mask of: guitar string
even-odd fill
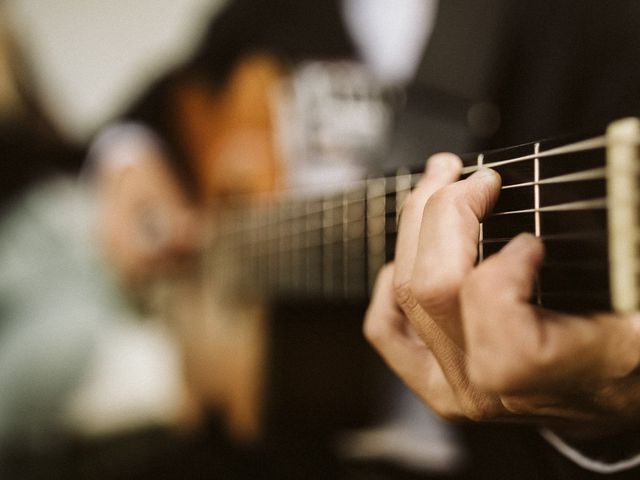
[[[604,230],[599,230],[595,231],[575,232],[566,233],[546,234],[540,236],[539,238],[547,242],[560,242],[565,241],[588,240],[600,240],[607,237],[608,232]],[[514,237],[494,237],[492,238],[484,238],[480,243],[486,244],[484,245],[493,244],[506,243]]]
[[[308,236],[297,245],[305,244],[298,250],[298,255],[304,252],[306,258],[302,261],[291,260],[286,254],[295,254],[293,242],[289,243],[276,235],[269,240],[267,253],[253,257],[256,271],[260,272],[261,284],[271,285],[271,288],[285,288],[290,291],[296,289],[291,280],[284,281],[296,272],[300,273],[301,266],[307,267],[313,264],[312,252],[320,246],[323,250],[315,250],[315,263],[323,272],[322,278],[313,281],[308,273],[305,277],[307,280],[298,285],[298,289],[321,291],[327,296],[334,297],[337,289],[346,288],[344,295],[348,297],[346,290],[364,293],[370,289],[375,277],[368,274],[365,258],[369,261],[372,252],[365,250],[365,242],[397,232],[386,229],[388,225],[386,221],[383,230],[377,234],[357,236],[345,242],[343,234],[344,225],[337,223],[332,224],[333,231],[329,236],[324,231],[322,236],[317,236],[317,242],[310,242]],[[601,232],[603,236],[597,237],[599,232],[587,232],[582,235],[573,234],[571,239],[565,234],[565,240],[588,239],[606,239],[606,232]],[[342,271],[342,284],[337,286],[327,268],[327,257],[330,264],[328,268]],[[593,268],[588,264],[568,266],[558,265],[552,266],[555,271]],[[344,251],[352,251],[351,247],[355,241],[359,242],[355,245],[362,247],[359,253],[355,251],[349,263]],[[387,260],[384,249],[373,256],[380,257],[378,264],[383,265]],[[562,235],[545,235],[542,241],[563,240]],[[269,267],[269,272],[261,272],[265,266]],[[602,269],[606,269],[609,262],[604,262]],[[277,249],[270,248],[277,241]],[[274,225],[279,231],[283,225]],[[486,242],[494,240],[487,237]],[[543,267],[548,266],[545,260]],[[364,234],[364,224],[362,230]]]
[[[308,225],[310,215],[317,213],[327,214],[327,204],[332,204],[331,208],[335,210],[341,207],[343,212],[355,203],[371,202],[382,196],[386,196],[390,193],[399,193],[388,191],[391,183],[388,179],[384,179],[384,194],[368,195],[368,188],[375,179],[365,181],[362,192],[353,191],[322,202],[322,208],[313,209],[310,202],[304,202],[304,213],[296,215],[284,217],[281,211],[268,216],[276,218],[276,223],[289,220],[304,219]],[[528,155],[504,161],[488,163],[486,167],[495,167],[529,160],[534,158],[549,157],[603,146],[601,137],[544,152],[537,155]],[[606,172],[604,168],[597,168],[550,178],[535,182],[526,182],[502,186],[503,190],[530,186],[538,184],[565,183],[606,177]],[[596,206],[593,202],[575,202],[571,204],[563,204],[545,207],[550,211],[560,211],[590,208],[601,208],[602,205],[599,198]],[[323,225],[323,227],[334,228],[353,222],[362,222],[362,229],[364,230],[366,213],[363,208],[362,217],[351,218],[343,213],[343,221]],[[284,227],[284,233],[297,238],[314,231],[316,228],[297,229],[291,224],[288,228]],[[358,236],[345,235],[343,230],[342,242],[335,238],[335,243],[343,244],[348,241],[365,239],[368,235]],[[413,186],[421,178],[422,174],[409,175],[410,179],[409,184]],[[291,250],[286,248],[287,243],[281,237],[278,242],[278,252],[282,253],[282,246],[285,245],[285,250]],[[518,211],[501,212],[505,214],[528,213],[534,210],[527,209]],[[361,198],[348,200],[347,196],[355,193],[362,193]],[[243,224],[240,230],[255,229],[257,225]],[[478,168],[464,168],[463,173],[470,173]],[[383,232],[379,232],[378,235],[387,234],[385,221],[385,227]],[[318,245],[327,245],[327,241],[321,241]],[[296,207],[292,206],[289,211],[296,212]],[[394,181],[398,182],[398,177],[391,177]],[[268,226],[270,222],[260,225],[262,227]],[[278,230],[282,229],[283,225],[278,225]],[[318,230],[325,230],[321,226]],[[304,243],[308,245],[308,241],[303,241]],[[277,235],[273,240],[278,240]],[[487,243],[492,239],[486,239]]]
[[[344,244],[339,238],[335,238],[332,242],[320,241],[313,245],[308,244],[299,249],[299,253],[306,252],[315,247],[330,248],[333,257],[332,262],[332,268],[336,267],[343,272],[343,285],[350,285],[350,289],[358,290],[368,286],[366,267],[363,261],[365,256],[362,252],[349,260],[345,254]],[[556,271],[577,270],[607,270],[609,261],[590,258],[571,262],[566,261],[548,260],[543,261],[542,268]],[[277,271],[275,278],[277,282],[283,282],[285,278],[301,272],[300,266],[304,263],[305,267],[312,265],[321,266],[324,262],[318,251],[314,262],[310,259],[303,262],[290,261],[286,263],[280,259],[276,261]],[[586,232],[582,234],[568,234],[546,235],[541,238],[547,243],[554,240],[575,241],[581,239],[597,240],[606,238],[606,232]],[[262,267],[260,261],[260,256],[264,260],[273,259],[275,252],[271,251],[268,255],[249,255],[259,262],[255,265],[259,271]],[[496,241],[507,242],[511,238],[502,238],[498,239],[486,239],[485,243]],[[305,288],[309,289],[312,282],[307,280]],[[284,260],[288,260],[285,255]],[[348,276],[346,272],[351,272]],[[280,249],[279,253],[283,253]]]
[[[522,162],[536,158],[541,159],[603,148],[607,145],[604,136],[598,136],[538,152],[498,161],[483,163],[483,167],[494,168],[510,164]],[[346,189],[344,182],[333,182],[322,185],[329,191],[334,190],[338,193],[346,190],[362,188],[368,183],[383,180],[392,180],[398,177],[411,176],[413,185],[424,174],[420,173],[408,174],[405,168],[401,168],[396,176],[380,177],[351,181]],[[278,194],[283,198],[306,196],[309,194],[309,187],[287,187]],[[253,201],[258,197],[258,201],[262,198],[269,200],[270,194],[258,195],[249,193],[247,194],[237,194],[232,197],[240,204],[246,204],[248,200]],[[479,169],[474,157],[474,164],[462,168],[462,175],[470,174]],[[514,148],[530,147],[533,149],[535,142]],[[484,153],[487,158],[502,151]],[[388,189],[387,193],[392,193]]]
[[[309,250],[310,248],[325,247],[331,247],[333,256],[344,265],[348,265],[343,271],[344,275],[343,284],[347,286],[347,269],[357,271],[361,268],[360,276],[365,277],[366,273],[362,264],[363,255],[356,257],[357,263],[349,262],[345,253],[345,245],[349,242],[360,240],[362,241],[369,236],[365,235],[352,237],[345,240],[344,231],[335,230],[331,240],[327,240],[326,236],[318,237],[318,242],[309,242],[307,237],[303,241],[297,242],[298,247],[293,247],[293,242],[289,243],[284,240],[283,235],[271,237],[269,241],[277,241],[278,245],[277,252],[270,250],[267,256],[271,256],[275,253],[280,254],[290,252],[301,252]],[[580,239],[602,239],[606,238],[606,232],[586,232],[582,234],[566,234],[548,235],[542,236],[542,240],[546,242],[568,240],[574,241]],[[281,267],[280,271],[289,270],[294,272],[300,269],[293,265],[304,263],[294,261],[287,266],[291,268]],[[502,242],[507,242],[511,238],[486,238],[483,243]],[[577,268],[579,264],[569,266],[555,265],[555,269]],[[353,274],[350,278],[349,283],[358,282],[366,282],[365,278],[361,280],[353,280]],[[298,232],[291,232],[291,235],[297,235],[301,237],[305,230]],[[345,223],[333,223],[331,227],[339,227]],[[384,235],[388,233],[395,233],[395,231],[390,231],[386,230],[379,235]],[[569,210],[575,210],[576,206],[572,204]],[[561,210],[556,206],[554,206],[555,211]],[[582,268],[586,268],[590,265],[583,265]],[[358,283],[354,288],[360,288]],[[320,264],[322,259],[318,259]]]
[[[560,243],[566,241],[602,241],[607,238],[608,232],[603,230],[601,231],[542,235],[538,238],[546,242]],[[317,247],[323,245],[340,245],[351,242],[355,243],[360,240],[371,238],[377,236],[375,235],[354,237],[345,241],[336,234],[334,238],[324,239],[319,238],[315,241],[306,242],[298,248],[303,249],[313,247]],[[513,239],[513,237],[487,237],[477,243],[486,245],[506,243]],[[283,237],[271,237],[264,242],[273,241]],[[384,234],[389,235],[397,234],[396,232],[388,231]],[[250,245],[247,243],[242,246]],[[382,232],[378,235],[383,235]]]
[[[352,224],[361,224],[365,225],[366,221],[387,219],[396,213],[387,211],[365,219],[364,211],[359,216],[345,219],[342,215],[334,215],[342,218],[328,222],[313,222],[317,225],[304,228],[296,228],[294,220],[308,220],[307,216],[303,215],[296,217],[279,218],[274,221],[262,224],[256,224],[242,223],[236,224],[236,228],[229,228],[224,232],[219,234],[218,238],[237,236],[244,239],[251,238],[251,235],[243,236],[238,234],[246,234],[252,231],[266,229],[265,241],[281,237],[323,231]],[[563,212],[605,209],[607,205],[605,197],[541,206],[536,210],[542,213],[549,212]],[[536,212],[535,208],[502,211],[491,214],[488,219],[504,216],[526,214]],[[348,239],[358,238],[352,235]],[[296,225],[303,225],[302,221]]]
[[[482,168],[494,168],[535,159],[541,159],[603,148],[606,144],[604,135],[550,149],[505,160],[483,163]],[[353,192],[366,192],[369,185],[382,180],[385,185],[385,191],[383,195],[393,193],[393,180],[409,176],[413,187],[423,175],[423,173],[406,174],[404,169],[400,169],[398,175],[389,177],[382,177],[353,181],[345,188],[344,183],[334,183],[325,185],[329,189],[334,188],[339,192],[346,194]],[[256,204],[273,201],[273,196],[269,194],[237,194],[230,198],[231,203],[242,205],[251,204]],[[286,188],[277,196],[284,200],[309,193],[304,187]],[[471,174],[480,168],[476,163],[462,168],[462,175]],[[336,200],[343,195],[335,195]],[[484,156],[492,156],[490,152]],[[527,146],[533,147],[533,143]]]
[[[227,227],[230,233],[242,232],[254,228],[261,228],[272,223],[280,224],[292,220],[305,219],[316,214],[325,213],[331,210],[345,209],[344,196],[331,198],[309,200],[283,204],[294,214],[283,215],[284,211],[277,206],[257,207],[255,209],[266,212],[270,210],[276,211],[279,215],[273,215],[273,222],[258,223],[257,225],[247,222],[233,222],[238,224],[235,229]],[[537,185],[562,184],[583,181],[602,179],[606,179],[606,168],[600,167],[551,177],[534,182],[526,182],[515,184],[503,185],[500,190],[509,190]],[[347,200],[346,207],[351,208],[363,203],[370,202],[387,195],[397,193],[397,191],[390,191],[384,194],[365,196],[364,190],[359,197]],[[364,216],[364,212],[360,212],[362,216],[347,219],[347,223],[351,221],[358,221]],[[507,211],[502,214],[519,213],[521,211]],[[332,226],[344,223],[340,221],[327,226]],[[242,209],[241,212],[251,211]]]
[[[386,212],[367,216],[361,212],[356,216],[329,221],[322,222],[320,218],[314,218],[304,215],[294,217],[280,218],[264,223],[237,223],[233,228],[227,227],[224,232],[218,234],[217,238],[237,236],[242,239],[240,235],[255,231],[266,230],[265,240],[281,237],[283,235],[302,235],[306,233],[318,232],[340,227],[347,225],[360,224],[377,220],[382,221],[396,216],[395,212],[386,211]],[[537,210],[541,212],[565,212],[581,210],[598,210],[606,208],[606,197],[543,206]],[[488,219],[501,216],[533,213],[536,208],[502,211],[491,214]],[[304,220],[304,222],[298,222],[294,220]],[[285,231],[275,231],[281,229]]]

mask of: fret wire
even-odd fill
[[[299,259],[301,254],[299,243],[300,238],[299,227],[300,221],[305,217],[300,212],[300,202],[295,202],[290,206],[294,213],[289,221],[290,237],[291,238],[290,245],[290,273],[291,277],[290,286],[290,290],[295,294],[300,285],[301,281],[299,277],[300,265]]]
[[[287,224],[289,217],[286,210],[289,204],[288,202],[282,202],[278,211],[278,277],[278,289],[281,291],[288,292],[287,283],[289,275],[289,260],[290,258],[287,246],[290,240],[288,226]]]
[[[243,237],[243,250],[247,250],[247,261],[241,264],[243,278],[242,280],[245,284],[249,283],[248,280],[254,269],[255,245],[251,237],[254,231],[252,223],[253,216],[253,212],[250,208],[246,210],[245,217],[246,226],[248,234]]]
[[[365,204],[359,196],[354,202],[354,195],[360,195],[360,191],[355,191],[345,193],[343,205],[343,218],[344,222],[343,229],[343,236],[345,244],[343,261],[344,265],[343,277],[344,289],[347,297],[359,291],[359,283],[361,280],[359,274],[359,261],[362,257],[362,249],[358,249],[364,234],[364,226],[362,221],[356,221],[356,219],[362,219],[364,212]]]
[[[265,291],[269,292],[269,288],[272,283],[272,257],[271,246],[269,238],[270,238],[271,219],[270,217],[272,208],[266,208],[263,214],[265,219],[264,228],[264,239],[262,251],[265,256]]]
[[[345,298],[348,298],[349,294],[349,285],[348,256],[349,252],[348,243],[348,221],[349,223],[348,214],[348,205],[347,194],[345,190],[342,197],[342,269],[342,275],[343,293]]]
[[[314,262],[315,257],[322,254],[319,253],[313,250],[313,236],[310,230],[314,227],[315,217],[316,213],[312,213],[313,209],[313,204],[311,201],[307,201],[305,207],[307,214],[304,228],[306,270],[305,276],[306,290],[310,292],[314,291],[314,287],[315,281],[321,274],[318,262]]]
[[[330,239],[331,227],[328,225],[333,223],[333,216],[334,210],[331,206],[331,201],[328,197],[323,200],[323,217],[322,221],[323,253],[323,290],[326,297],[330,297],[333,284],[333,250],[328,248],[327,249]]]
[[[484,226],[482,221],[479,226],[479,230],[478,253],[478,262],[482,262],[484,259],[484,245],[483,241],[484,233]],[[477,165],[478,169],[482,168],[484,159],[484,155],[482,153],[477,156]]]
[[[384,264],[385,260],[385,235],[384,228],[385,224],[386,196],[379,193],[385,192],[387,187],[386,179],[383,177],[368,180],[366,194],[367,199],[366,224],[367,250],[367,264],[368,290],[371,292],[375,283],[377,274]]]
[[[300,220],[304,220],[304,214],[299,213],[302,211],[300,202],[296,202],[291,205],[295,213],[291,221],[291,251],[292,249],[291,258],[291,276],[292,274],[291,288],[294,293],[298,292],[302,285],[303,281],[300,274],[301,268],[301,261],[300,261],[302,254],[300,242]]]
[[[270,263],[270,272],[271,276],[270,281],[271,288],[274,290],[277,284],[279,272],[278,257],[277,221],[278,210],[275,206],[270,209],[269,221],[270,219],[269,230],[270,236],[269,243],[270,253],[269,251]]]
[[[261,211],[257,209],[255,211],[256,225],[256,229],[254,237],[257,243],[257,252],[258,256],[257,261],[258,269],[257,273],[258,283],[262,291],[265,291],[268,282],[267,278],[266,255],[266,242],[260,241],[259,234],[264,231],[264,215],[260,215]]]
[[[282,221],[283,217],[283,212],[281,207],[282,203],[279,203],[276,209],[275,223],[274,230],[275,234],[276,256],[275,264],[276,263],[277,276],[275,285],[277,290],[281,290],[282,286],[283,268],[282,269],[283,235],[283,225]]]
[[[283,218],[281,218],[281,225],[282,251],[281,262],[283,275],[281,280],[282,285],[281,288],[286,292],[290,292],[291,288],[292,278],[293,250],[292,245],[294,236],[292,226],[292,216],[290,213],[294,204],[289,202],[284,202],[282,206]]]
[[[537,156],[534,160],[534,183],[533,187],[534,191],[534,213],[535,235],[536,237],[540,237],[540,205],[539,170],[539,159]],[[539,148],[540,144],[536,143],[534,146],[534,152],[535,154],[539,153]]]
[[[292,212],[295,202],[282,202],[281,222],[282,252],[281,263],[283,272],[281,289],[289,294],[292,281],[293,250],[292,245],[294,236],[292,226]]]
[[[366,211],[367,207],[366,198],[366,190],[362,190],[358,193],[362,198],[362,202],[356,204],[358,207],[358,211],[356,217],[361,217],[361,222],[358,223],[358,230],[353,232],[352,237],[357,241],[352,244],[359,254],[359,258],[363,258],[365,261],[360,261],[356,268],[358,274],[357,278],[359,283],[357,286],[359,294],[367,296],[367,271],[366,254],[367,242],[366,237],[367,233],[366,226]]]
[[[534,160],[534,214],[535,236],[540,238],[541,234],[540,209],[540,188],[539,183],[540,179],[539,164],[539,158],[538,156],[540,147],[540,143],[534,143],[534,153],[536,156]],[[535,282],[536,300],[538,305],[542,305],[540,276],[537,272]]]
[[[398,222],[401,209],[413,186],[412,183],[412,175],[404,168],[399,168],[396,174],[395,181],[395,205],[396,223]]]

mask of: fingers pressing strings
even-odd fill
[[[492,170],[481,169],[466,179],[443,187],[429,199],[424,210],[417,255],[412,276],[412,291],[421,306],[438,325],[460,348],[465,348],[459,310],[459,291],[463,281],[474,268],[477,258],[477,251],[480,223],[489,212],[497,200],[501,184],[499,175]]]
[[[454,183],[459,176],[461,164],[458,158],[449,154],[433,156],[428,162],[426,172],[415,190],[406,201],[399,227],[394,280],[395,299],[419,335],[433,353],[465,416],[475,418],[492,417],[500,407],[499,399],[485,395],[470,384],[466,372],[466,361],[459,332],[461,332],[457,292],[464,275],[459,276],[450,291],[443,291],[443,286],[450,287],[448,274],[452,271],[467,273],[474,265],[476,258],[479,220],[489,211],[498,195],[500,184],[498,175],[485,169],[476,173],[467,179]],[[430,237],[451,238],[456,236],[469,240],[471,248],[453,248],[447,241],[437,242]],[[433,320],[430,310],[441,301],[444,306],[438,312],[438,323]],[[427,262],[424,257],[426,253],[422,241],[434,247]],[[444,275],[434,275],[425,264],[430,262]]]
[[[443,153],[432,156],[428,161],[425,174],[420,180],[416,187],[404,203],[398,229],[398,236],[396,242],[396,250],[394,282],[397,290],[408,288],[413,272],[414,264],[417,252],[419,234],[425,205],[430,197],[439,189],[457,180],[462,169],[462,161],[453,154]]]

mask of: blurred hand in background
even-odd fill
[[[107,259],[119,276],[127,283],[140,283],[152,276],[156,271],[196,252],[199,241],[195,209],[179,181],[171,170],[170,164],[155,137],[142,126],[124,124],[112,128],[103,133],[96,143],[92,155],[97,204],[96,232]]]

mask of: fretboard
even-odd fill
[[[548,307],[570,310],[608,310],[617,305],[612,296],[610,237],[613,223],[620,230],[629,222],[638,223],[634,200],[629,210],[619,202],[628,205],[637,188],[636,175],[621,169],[619,160],[612,167],[611,152],[618,148],[637,158],[637,140],[610,134],[578,140],[542,141],[505,149],[464,156],[463,178],[482,166],[494,168],[503,177],[501,195],[492,213],[482,224],[478,244],[478,262],[496,252],[517,234],[528,231],[544,241],[546,252],[532,301]],[[390,177],[374,178],[342,187],[338,192],[317,196],[304,195],[300,192],[289,192],[251,208],[244,206],[229,209],[223,219],[217,220],[220,233],[211,251],[211,268],[223,284],[240,284],[262,294],[303,297],[348,298],[364,298],[369,295],[380,267],[393,258],[397,225],[396,220],[400,206],[421,175],[401,171]],[[614,245],[619,256],[635,249],[627,238],[622,246]],[[612,185],[620,185],[620,177],[629,177],[624,192],[612,191]],[[614,238],[630,236],[628,232],[618,232]],[[609,218],[615,203],[615,219]]]

